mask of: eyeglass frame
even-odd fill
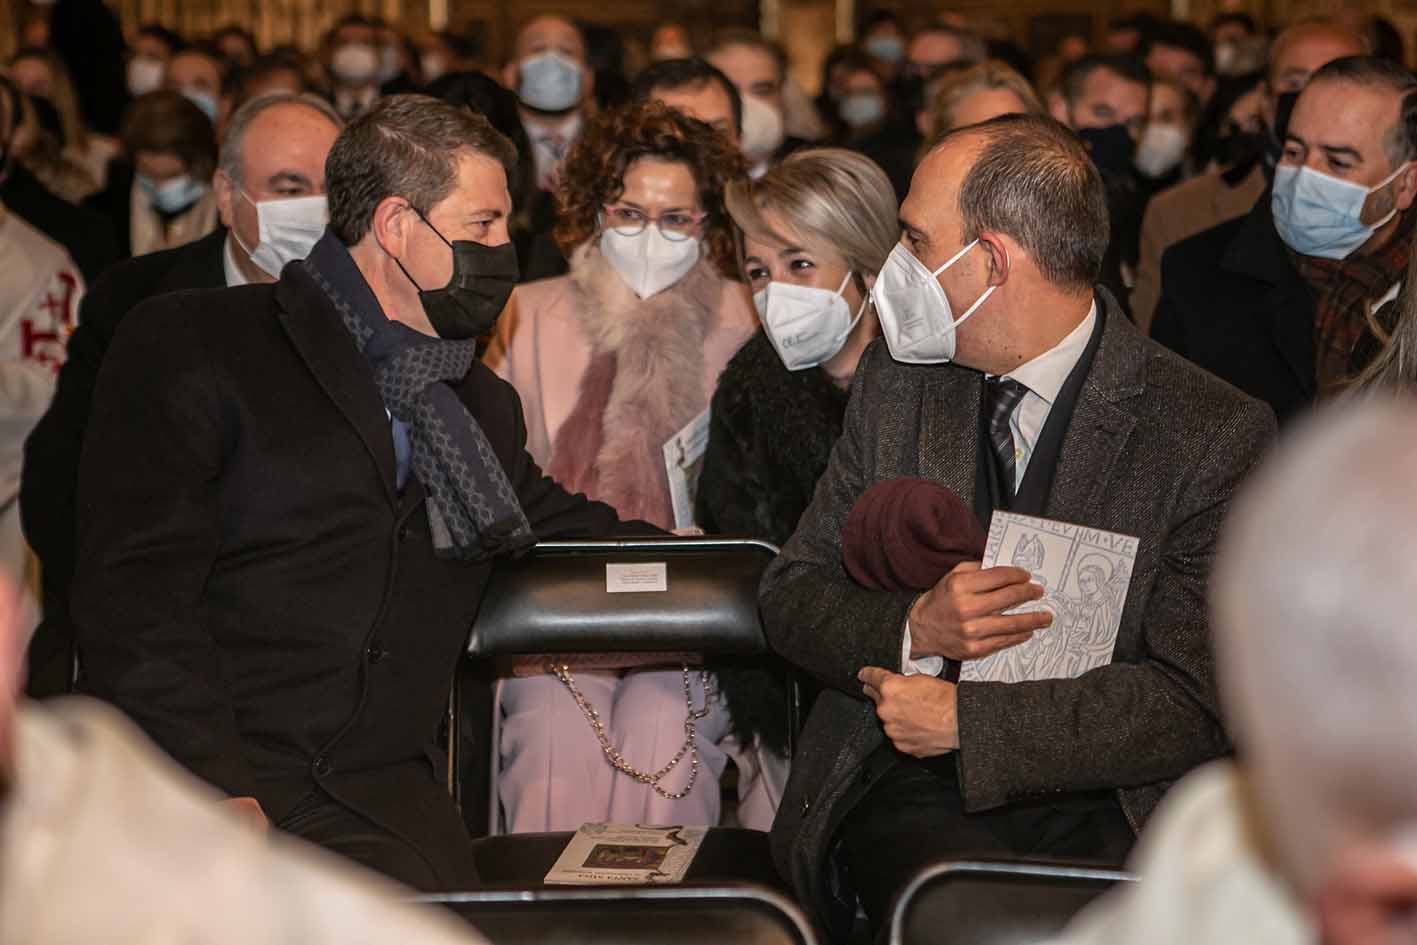
[[[700,211],[694,214],[679,210],[669,211],[669,213],[682,214],[692,219],[691,229],[687,232],[666,231],[661,222],[665,214],[652,215],[641,209],[618,203],[614,204],[602,204],[604,220],[603,226],[607,229],[612,229],[624,236],[636,236],[643,232],[650,224],[654,225],[665,239],[675,243],[696,237],[709,216],[708,211]],[[642,214],[643,219],[637,228],[611,226],[608,215],[615,210],[628,210]]]

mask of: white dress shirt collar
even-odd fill
[[[233,287],[247,285],[249,281],[242,272],[233,251],[234,235],[228,230],[223,249],[223,267],[226,287]]]

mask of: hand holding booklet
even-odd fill
[[[682,881],[698,850],[707,831],[706,827],[653,826],[588,823],[579,829],[544,880],[549,885],[675,884]]]

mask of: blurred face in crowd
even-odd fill
[[[851,312],[859,311],[863,301],[863,294],[857,279],[847,280],[848,268],[844,257],[837,253],[821,252],[807,248],[807,243],[795,229],[789,226],[773,210],[765,209],[760,212],[762,222],[772,233],[781,237],[781,241],[772,241],[745,236],[743,272],[755,294],[765,288],[769,282],[787,283],[835,292],[846,282],[841,294]],[[859,274],[869,287],[874,281],[875,273]]]
[[[769,50],[754,45],[742,44],[733,44],[714,51],[707,59],[725,74],[743,96],[751,96],[772,105],[780,112],[782,108],[782,77],[778,60]]]
[[[1088,43],[1085,37],[1074,35],[1064,37],[1059,44],[1057,54],[1064,63],[1070,63],[1078,60],[1088,54]]]
[[[1128,53],[1136,50],[1140,42],[1140,31],[1134,26],[1121,26],[1109,30],[1104,38],[1103,45],[1104,51],[1108,53]]]
[[[651,38],[649,52],[652,61],[658,61],[691,57],[693,53],[687,32],[679,23],[664,23],[657,28]]]
[[[228,62],[243,66],[248,65],[254,60],[256,53],[245,36],[238,31],[232,30],[221,33],[216,40],[216,45],[221,54]]]
[[[1241,43],[1247,41],[1251,35],[1242,22],[1232,20],[1217,24],[1212,33],[1212,41],[1217,45],[1224,43]]]
[[[49,99],[53,96],[53,78],[48,65],[42,58],[35,56],[26,56],[14,62],[7,71],[9,77],[25,93],[32,96]]]
[[[1170,81],[1159,81],[1152,84],[1149,105],[1148,122],[1154,124],[1172,125],[1189,128],[1190,118],[1187,112],[1187,104],[1183,91]]]
[[[588,54],[581,31],[568,19],[555,15],[542,15],[529,20],[518,34],[514,47],[514,60],[507,64],[503,72],[503,84],[516,91],[520,84],[520,64],[523,59],[550,53],[555,53],[578,64],[581,69],[581,104],[588,99],[593,90],[593,74],[589,67]]]
[[[1264,101],[1265,119],[1270,128],[1274,127],[1276,103],[1279,96],[1301,91],[1312,74],[1327,63],[1346,56],[1364,54],[1365,48],[1362,40],[1357,34],[1335,24],[1312,23],[1297,26],[1285,31],[1276,40],[1271,50]]]
[[[333,39],[333,46],[338,47],[348,45],[360,45],[374,47],[378,44],[378,32],[372,25],[360,23],[347,23],[339,26],[335,32]]]
[[[726,137],[737,149],[740,138],[729,94],[720,83],[712,80],[706,80],[698,84],[669,89],[663,88],[651,88],[651,97],[691,117],[709,124]]]
[[[402,197],[388,197],[376,209],[369,238],[379,243],[387,256],[400,260],[410,277],[427,290],[439,289],[448,285],[454,272],[453,254],[446,242],[465,240],[489,246],[502,246],[509,241],[507,223],[512,204],[502,163],[485,155],[469,151],[459,158],[456,184],[449,195],[426,212],[426,223]],[[400,274],[388,284],[399,297],[399,303],[385,308],[399,312],[401,320],[431,337],[437,334],[418,300],[418,289]]]
[[[623,191],[618,199],[604,208],[605,225],[609,227],[635,227],[656,219],[662,227],[701,233],[702,225],[693,223],[703,212],[696,181],[690,168],[682,162],[646,157],[634,161],[626,170],[623,181]]]
[[[168,64],[165,87],[186,93],[200,92],[215,98],[219,96],[221,91],[221,70],[219,64],[204,53],[188,50],[174,56]]]
[[[166,63],[172,56],[174,52],[161,38],[148,34],[139,34],[134,38],[133,49],[134,57],[142,57]]]
[[[243,86],[244,97],[247,101],[270,94],[284,92],[298,93],[306,90],[304,78],[300,71],[293,67],[266,70],[259,75],[244,81]]]
[[[1223,124],[1223,130],[1256,133],[1261,132],[1265,126],[1264,99],[1262,86],[1258,86],[1236,99],[1227,112]]]
[[[919,76],[926,76],[935,68],[960,60],[964,55],[963,44],[958,36],[946,32],[926,30],[915,34],[907,44],[905,56],[907,70],[912,74]]]
[[[1299,96],[1289,123],[1280,163],[1285,166],[1308,167],[1323,174],[1369,188],[1375,187],[1397,169],[1385,147],[1386,139],[1399,122],[1401,97],[1393,91],[1337,80],[1326,80],[1309,84]],[[1417,172],[1410,168],[1385,186],[1367,195],[1359,220],[1368,225],[1389,214],[1395,207],[1400,213],[1411,205],[1417,185]],[[1381,241],[1386,235],[1381,229],[1370,241]],[[1388,226],[1396,226],[1396,218]]]
[[[259,113],[246,128],[241,144],[240,180],[234,180],[223,170],[218,170],[214,178],[214,188],[222,223],[236,232],[240,244],[232,247],[234,253],[243,256],[260,243],[257,203],[325,194],[325,160],[339,130],[322,113],[303,105],[291,103],[272,106]]]
[[[147,177],[159,186],[171,180],[189,173],[189,169],[186,163],[176,152],[167,151],[141,150],[134,157],[134,169],[137,174]]]
[[[1069,103],[1057,98],[1054,103],[1054,117],[1075,130],[1081,130],[1124,125],[1134,137],[1138,137],[1147,119],[1149,96],[1149,85],[1128,79],[1106,67],[1093,69],[1083,82],[1077,99]]]
[[[1204,61],[1189,50],[1156,42],[1148,51],[1145,62],[1149,70],[1155,75],[1165,77],[1182,85],[1191,91],[1201,103],[1207,102],[1214,91],[1215,79],[1207,74]]]

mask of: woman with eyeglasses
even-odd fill
[[[737,270],[732,229],[723,204],[724,187],[745,174],[741,156],[715,129],[656,102],[626,105],[595,117],[565,160],[556,196],[559,220],[553,235],[571,263],[568,275],[518,286],[500,320],[484,360],[518,390],[524,406],[528,449],[545,471],[567,489],[609,503],[626,519],[641,519],[670,531],[676,524],[663,446],[706,410],[720,371],[757,326],[747,288],[727,275]],[[743,741],[722,703],[713,675],[675,665],[635,666],[632,659],[610,656],[576,665],[563,678],[544,672],[504,680],[499,690],[502,719],[499,795],[510,832],[574,829],[588,821],[712,825],[718,822],[725,748]],[[740,819],[767,829],[775,804],[754,799],[754,764],[742,762]],[[646,780],[611,766],[616,754]],[[597,712],[603,730],[578,702],[577,694]],[[666,774],[658,775],[682,749],[684,755]]]

